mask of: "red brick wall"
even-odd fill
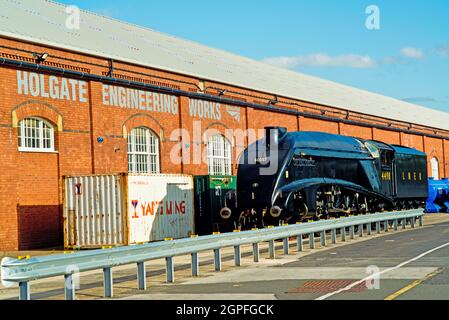
[[[390,131],[373,128],[373,139],[376,140],[391,144],[395,144],[400,145],[400,136],[399,132]]]
[[[449,177],[448,175],[449,173],[449,140],[444,139],[443,141],[444,145],[443,149],[444,151],[444,177]]]
[[[88,101],[83,103],[55,100],[48,98],[17,95],[16,70],[0,66],[0,145],[1,149],[0,192],[0,250],[13,250],[46,247],[62,244],[62,183],[64,175],[77,175],[127,172],[127,156],[126,133],[137,127],[144,126],[154,131],[160,138],[161,172],[166,173],[207,174],[207,165],[201,158],[199,163],[191,163],[197,152],[204,152],[210,129],[226,135],[231,130],[262,129],[266,126],[285,126],[291,131],[320,131],[382,141],[417,148],[437,157],[440,162],[440,174],[445,176],[449,169],[449,141],[427,137],[421,135],[404,133],[345,124],[337,119],[358,119],[358,114],[338,109],[298,101],[298,107],[292,107],[293,100],[283,99],[275,106],[338,117],[334,122],[249,108],[234,108],[221,105],[221,119],[191,117],[189,110],[189,98],[179,96],[179,112],[175,114],[126,109],[104,106],[102,100],[102,84],[93,82],[88,83]],[[57,129],[56,137],[57,153],[24,153],[18,151],[17,122],[28,116],[39,116],[54,124]],[[0,44],[26,50],[50,53],[49,65],[102,75],[108,71],[108,60],[4,39],[0,39]],[[184,90],[198,92],[199,79],[117,62],[115,67],[128,70],[116,70],[116,76],[134,77],[152,84]],[[225,97],[266,105],[268,100],[275,98],[268,94],[206,81],[204,86],[209,94],[216,94],[218,88],[227,90]],[[238,139],[232,135],[228,137],[232,144],[234,162],[253,137]],[[31,55],[6,49],[0,49],[0,57],[19,59],[32,62]],[[172,164],[171,153],[175,146],[183,152],[185,163]],[[190,140],[171,133],[178,128],[185,128]],[[370,116],[369,124],[385,124],[385,120]],[[421,128],[422,134],[434,133],[433,129]],[[78,63],[56,57],[63,57],[83,61]],[[195,136],[193,131],[195,126],[201,127]],[[99,137],[104,139],[103,143],[96,142]],[[96,67],[86,63],[96,63]],[[320,108],[326,112],[319,113]]]
[[[438,160],[439,164],[439,171],[440,179],[446,177],[445,166],[445,159],[443,149],[443,140],[428,137],[424,137],[425,152],[427,153],[429,162],[428,163],[428,169],[430,173],[431,171],[430,158],[434,157]]]
[[[341,124],[340,129],[340,134],[343,135],[356,137],[364,139],[371,140],[372,138],[372,129],[370,128],[362,127],[351,125],[345,124]]]
[[[409,134],[401,133],[401,142],[403,146],[414,148],[419,150],[422,151],[424,150],[423,139],[423,137],[421,136]]]
[[[335,122],[326,121],[307,118],[301,118],[300,121],[300,130],[303,131],[318,131],[330,133],[334,134],[338,134],[339,132],[339,124]]]

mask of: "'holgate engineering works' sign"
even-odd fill
[[[88,83],[85,81],[53,76],[49,76],[42,74],[17,71],[17,90],[18,94],[57,100],[62,100],[85,103],[88,103]],[[174,114],[178,114],[179,110],[179,100],[177,96],[145,91],[134,89],[102,84],[102,102],[104,106],[116,107],[126,109],[160,112]]]
[[[29,95],[33,97],[51,98],[57,100],[64,100],[84,103],[88,102],[87,82],[79,80],[56,77],[57,76],[48,76],[41,74],[17,71],[17,78],[18,94],[25,95]]]
[[[18,94],[51,99],[87,103],[89,98],[88,85],[86,81],[46,75],[32,72],[17,71],[17,90]],[[179,97],[171,95],[105,84],[102,84],[102,89],[101,94],[103,106],[142,111],[166,113],[176,115],[179,113]],[[223,107],[234,120],[240,122],[240,108],[223,105],[219,103],[196,99],[189,99],[189,115],[194,118],[209,119],[218,121],[222,120],[223,113]]]

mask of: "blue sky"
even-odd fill
[[[263,60],[280,66],[419,104],[449,112],[449,0],[373,0],[369,1],[357,0],[227,0],[220,1],[200,0],[187,1],[179,0],[162,1],[149,0],[62,0],[61,2],[115,18],[259,60]],[[376,5],[380,11],[380,30],[369,30],[364,26],[368,16],[365,12],[368,5]]]

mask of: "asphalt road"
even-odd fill
[[[187,280],[180,284],[155,286],[149,289],[149,293],[135,295],[126,299],[290,299],[302,300],[323,299],[351,300],[366,299],[372,300],[417,299],[423,300],[430,299],[449,299],[449,222],[412,230],[391,234],[364,241],[325,250],[299,257],[285,257],[277,262],[268,262],[246,268],[231,270],[211,277]],[[381,272],[379,280],[358,281]]]

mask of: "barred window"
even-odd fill
[[[45,121],[41,119],[37,118],[27,118],[22,120],[19,124],[18,139],[19,151],[46,152],[51,152],[55,150],[54,141],[54,129],[52,125]]]
[[[159,140],[156,134],[153,133],[149,128],[140,127],[132,130],[128,135],[128,169],[130,173],[148,173],[153,174],[160,173],[159,154]]]
[[[226,138],[221,135],[216,135],[209,138],[207,146],[208,163],[209,171],[209,175],[232,175],[231,150],[231,144]]]

